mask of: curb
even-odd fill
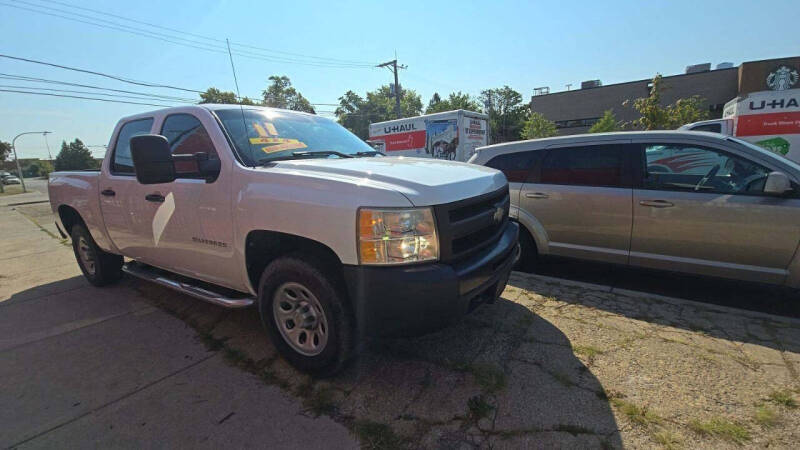
[[[47,203],[50,201],[48,200],[38,200],[34,201],[22,202],[16,203],[12,203],[4,205],[4,206],[9,207],[27,205],[34,204]]]
[[[566,286],[580,287],[602,292],[622,295],[630,297],[656,300],[677,305],[691,305],[708,310],[717,312],[733,314],[748,317],[771,320],[800,326],[800,319],[776,315],[754,311],[707,303],[681,298],[667,296],[640,291],[618,288],[607,285],[583,282],[541,275],[523,273],[524,276],[545,282],[557,283]]]

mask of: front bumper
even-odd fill
[[[495,245],[476,255],[452,265],[440,263],[390,267],[362,266],[344,266],[344,274],[360,333],[372,336],[404,336],[424,334],[444,327],[456,321],[480,303],[494,301],[504,288],[511,270],[519,256],[518,225],[510,221],[505,230]]]

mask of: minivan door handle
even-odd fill
[[[111,189],[106,189],[99,192],[104,196],[115,196],[115,191]]]
[[[639,202],[640,205],[645,206],[659,208],[663,208],[672,207],[675,205],[669,201],[661,200],[644,200]]]
[[[159,194],[149,194],[145,196],[145,200],[152,202],[162,203],[165,201],[165,197],[163,195]]]
[[[525,196],[527,198],[540,199],[544,199],[549,198],[549,195],[545,193],[539,192],[535,192],[531,193],[526,193]]]

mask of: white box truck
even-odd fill
[[[723,118],[690,123],[679,128],[681,130],[717,132],[725,135],[734,136],[761,146],[786,157],[796,162],[800,162],[800,88],[783,90],[754,92],[747,95],[738,97],[726,103],[723,110]]]
[[[444,112],[369,124],[369,140],[374,148],[391,156],[404,156],[423,157],[462,161],[467,161],[477,148],[489,144],[489,128],[487,115],[465,110],[455,110]]]

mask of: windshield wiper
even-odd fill
[[[372,151],[360,151],[355,153],[354,155],[358,157],[371,156],[386,156],[386,154],[379,151],[374,150]]]
[[[324,150],[322,151],[296,151],[288,155],[284,155],[271,158],[266,158],[258,160],[257,163],[261,165],[267,164],[272,162],[316,157],[323,156],[329,156],[334,155],[343,158],[351,158],[354,156],[336,151]]]

